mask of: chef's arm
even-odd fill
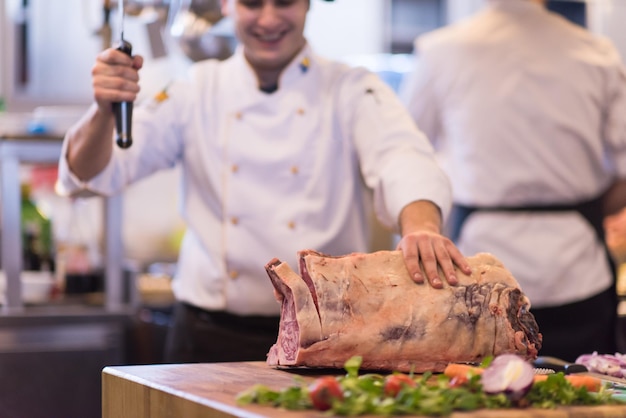
[[[112,106],[113,102],[133,102],[136,98],[139,91],[139,71],[143,64],[143,59],[140,55],[131,57],[116,49],[110,48],[99,53],[92,69],[92,83],[95,102],[86,114],[67,134],[68,148],[67,157],[70,170],[80,179],[87,182],[105,168],[111,157],[113,146],[113,133],[115,122]]]
[[[83,181],[88,181],[105,168],[112,154],[113,143],[112,139],[115,122],[112,110],[108,111],[100,109],[97,105],[93,104],[80,121],[69,130],[66,136],[66,140],[69,141],[67,155],[68,164],[71,170],[77,177]]]
[[[441,234],[442,219],[440,210],[432,201],[420,200],[409,204],[402,209],[399,219],[400,228],[402,237],[398,247],[403,253],[406,265],[413,280],[418,283],[424,283],[424,275],[434,288],[442,288],[443,284],[439,272],[439,268],[443,272],[443,276],[452,286],[458,283],[455,269],[455,265],[465,274],[471,274],[471,268],[463,255],[451,240]]]
[[[626,207],[626,179],[617,179],[612,185],[605,194],[604,199],[604,211],[605,217],[616,213],[620,211],[621,209]]]

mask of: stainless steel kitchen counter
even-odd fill
[[[125,364],[127,360],[128,334],[132,329],[133,318],[130,312],[124,309],[117,311],[106,310],[102,307],[81,306],[70,303],[64,303],[51,306],[26,306],[21,311],[11,310],[0,316],[0,405],[0,417],[25,417],[34,418],[67,417],[96,418],[101,416],[101,371],[105,366]]]

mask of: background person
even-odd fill
[[[574,361],[578,355],[595,351],[610,353],[615,352],[616,298],[613,273],[604,244],[603,216],[625,206],[626,152],[626,78],[620,57],[611,43],[549,11],[542,0],[491,0],[476,14],[465,20],[429,33],[416,40],[417,69],[402,88],[402,95],[415,121],[433,142],[452,182],[455,206],[450,224],[450,235],[464,253],[493,252],[512,272],[533,304],[532,310],[543,336],[541,355],[551,355]]]

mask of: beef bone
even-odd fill
[[[355,355],[363,356],[362,369],[374,370],[425,371],[441,372],[449,362],[479,362],[486,357],[513,352],[529,360],[536,358],[542,338],[530,309],[530,303],[509,271],[492,254],[482,253],[467,258],[473,272],[468,276],[457,270],[460,284],[453,286],[445,284],[443,289],[434,289],[428,284],[417,284],[411,280],[400,251],[381,251],[369,254],[355,253],[344,256],[330,256],[311,250],[299,251],[299,274],[278,259],[271,260],[265,267],[281,306],[280,328],[276,343],[269,350],[267,361],[270,366],[342,368],[346,360]]]

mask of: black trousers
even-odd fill
[[[531,307],[531,311],[535,317],[539,327],[539,331],[543,334],[543,345],[538,355],[558,357],[573,362],[580,355],[596,351],[601,354],[614,354],[617,350],[617,300],[614,287],[610,287],[609,289],[597,295],[582,301],[556,307],[540,308]]]
[[[167,363],[229,362],[236,361],[265,361],[269,349],[276,341],[278,336],[279,316],[240,316],[218,311],[208,311],[183,303],[176,303],[173,310],[173,316],[166,340],[164,359]]]

